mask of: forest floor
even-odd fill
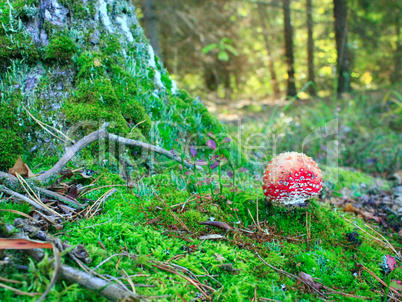
[[[247,153],[250,164],[246,170],[235,166],[232,173],[219,172],[211,183],[209,172],[193,172],[174,163],[167,164],[164,168],[140,166],[128,177],[113,164],[104,165],[94,164],[81,166],[79,160],[70,162],[60,177],[45,184],[47,188],[85,205],[85,209],[77,209],[56,199],[40,196],[41,201],[64,217],[49,215],[13,198],[2,196],[0,202],[2,233],[7,237],[23,228],[33,240],[49,234],[55,236],[61,252],[61,264],[87,272],[138,296],[134,299],[159,299],[163,301],[346,301],[402,299],[402,271],[400,265],[402,195],[399,175],[401,133],[398,108],[390,95],[384,102],[360,94],[335,102],[311,101],[301,106],[295,101],[283,106],[265,106],[249,107],[242,124],[226,120],[228,133],[240,146],[252,142],[259,147]],[[302,151],[316,159],[324,173],[325,187],[320,197],[311,201],[309,208],[287,208],[275,206],[265,200],[261,187],[261,173],[276,150]],[[0,301],[33,301],[49,287],[55,268],[52,251],[47,249],[42,259],[36,259],[12,250],[0,250]],[[99,295],[77,284],[78,280],[65,280],[61,276],[47,294],[46,301],[102,301],[105,288],[98,288]],[[39,158],[28,163],[34,174],[52,168],[57,158]],[[329,129],[335,119],[337,132],[323,135],[303,146],[304,139],[317,129]],[[329,142],[334,140],[339,144],[336,166],[327,161]],[[273,141],[271,137],[284,138]]]

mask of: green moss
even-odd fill
[[[23,147],[24,144],[21,138],[25,129],[22,129],[16,121],[16,119],[19,115],[17,111],[17,107],[19,102],[21,102],[21,95],[15,92],[11,97],[13,101],[3,101],[0,105],[0,171],[8,171],[8,169],[12,167],[18,158],[18,156],[22,156],[24,151]]]
[[[173,97],[169,99],[171,100],[170,101],[172,105],[175,105],[178,110],[181,111],[187,108],[188,106],[189,105],[185,103],[181,98],[177,97]]]
[[[104,78],[99,79],[84,81],[80,81],[76,91],[75,96],[74,102],[99,104],[101,106],[111,106],[116,110],[119,106],[119,100],[118,100],[112,83],[110,79]]]
[[[103,53],[109,56],[118,55],[120,54],[121,50],[121,45],[118,38],[116,36],[108,35],[102,35],[101,40],[100,48]]]
[[[23,153],[23,142],[18,133],[11,130],[5,129],[3,128],[0,134],[0,171],[8,171],[8,169],[12,167],[18,158],[19,155],[20,157]]]
[[[33,41],[30,36],[26,36],[22,33],[15,33],[17,34],[4,35],[0,35],[0,46],[1,44],[0,53],[0,69],[4,69],[11,64],[11,61],[15,59],[25,59],[28,63],[32,63],[38,61],[39,55],[35,45],[34,46]]]
[[[65,36],[58,36],[51,40],[46,48],[45,55],[45,59],[51,61],[57,61],[63,63],[69,63],[72,57],[77,51],[77,46],[69,37]]]
[[[390,183],[386,181],[374,178],[367,174],[350,169],[338,167],[340,168],[327,167],[329,166],[323,168],[323,177],[327,182],[329,187],[336,192],[340,192],[341,189],[346,188],[350,190],[353,195],[357,196],[361,196],[365,192],[372,188],[377,188],[383,190],[390,190]]]
[[[83,80],[100,77],[107,75],[108,68],[110,65],[109,59],[106,56],[99,52],[84,52],[77,58],[77,63],[78,73],[76,79],[79,80],[83,79]]]
[[[152,123],[150,118],[148,114],[146,113],[144,107],[138,102],[134,101],[130,101],[123,104],[122,105],[122,114],[123,116],[129,124],[133,127],[138,124],[138,128],[140,129],[143,134],[148,134],[151,128]]]
[[[46,33],[51,40],[54,36],[57,36],[57,34],[61,29],[62,31],[62,27],[54,24],[47,20],[45,20],[43,24],[43,27],[46,32]]]
[[[127,133],[128,131],[127,123],[123,117],[119,112],[111,110],[106,107],[102,107],[98,104],[84,103],[76,104],[72,102],[66,102],[63,107],[63,111],[65,114],[67,119],[72,123],[79,123],[83,126],[80,127],[87,133],[91,132],[100,127],[102,122],[110,122],[109,131],[115,133]]]
[[[69,9],[75,19],[86,19],[90,17],[95,16],[96,12],[96,7],[92,2],[90,3],[85,2],[85,4],[83,0],[60,0],[60,3],[65,7]]]

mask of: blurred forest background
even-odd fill
[[[367,89],[372,90],[401,83],[402,55],[400,14],[402,2],[398,0],[287,0],[274,1],[236,0],[132,0],[150,41],[163,63],[179,82],[180,86],[207,100],[248,98],[254,100],[284,96],[293,96],[298,92],[310,81],[315,84],[316,89],[311,86],[305,91],[312,95],[317,94],[322,97],[333,95],[335,91],[342,92]],[[303,98],[308,96],[303,92],[298,96]]]
[[[211,111],[227,124],[230,134],[236,137],[240,130],[237,122],[241,119],[242,145],[253,144],[262,148],[252,152],[248,161],[267,162],[272,154],[292,150],[308,153],[320,163],[327,163],[327,142],[333,138],[322,138],[304,145],[304,138],[321,127],[323,132],[328,123],[335,121],[340,154],[336,164],[385,177],[401,169],[402,111],[402,48],[400,19],[402,2],[398,0],[286,0],[275,1],[262,0],[133,0],[147,36],[164,65],[178,82],[180,88],[188,90],[195,96],[200,96]]]

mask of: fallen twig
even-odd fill
[[[68,143],[68,141],[73,142],[73,140],[71,139],[62,132],[52,126],[46,124],[41,121],[35,117],[23,106],[23,107],[31,118],[37,123],[38,123],[41,128],[42,128],[47,132],[56,138],[61,140],[66,143]],[[63,136],[65,139],[59,137],[46,128],[47,127],[48,127]]]
[[[33,187],[37,190],[43,194],[47,196],[51,197],[64,203],[74,208],[84,208],[86,205],[80,203],[70,198],[64,196],[58,193],[39,187]]]
[[[70,245],[61,241],[59,238],[49,234],[41,230],[37,227],[29,224],[28,221],[21,218],[14,219],[14,226],[20,229],[31,236],[43,241],[51,242],[53,244],[62,252],[66,250],[70,250],[69,255],[74,259],[78,253],[81,259],[86,263],[92,262],[83,245],[79,245],[74,248]]]
[[[399,257],[401,257],[400,253],[396,251],[396,250],[392,244],[383,236],[372,228],[366,224],[363,225],[367,227],[375,233],[382,238],[382,240],[372,235],[362,228],[348,219],[344,217],[342,217],[344,220],[350,223],[354,226],[358,228],[373,239],[374,240],[381,244],[384,248],[388,249]]]
[[[113,188],[105,193],[100,197],[96,200],[96,202],[87,209],[85,215],[86,219],[91,219],[99,210],[102,204],[104,204],[108,198],[114,194],[117,190],[118,189]]]
[[[172,153],[169,151],[163,148],[139,141],[118,136],[107,132],[108,123],[104,123],[101,128],[87,135],[67,149],[66,152],[52,168],[42,174],[35,177],[33,177],[43,183],[59,173],[68,162],[80,151],[92,143],[100,139],[107,139],[110,141],[131,146],[141,147],[144,150],[155,152],[180,163],[182,163],[181,157]],[[4,172],[0,172],[0,180],[3,179],[4,184],[15,184],[18,180],[12,175]],[[193,169],[194,165],[183,160],[185,166],[189,169]],[[199,171],[204,169],[200,166],[195,166]]]
[[[44,173],[37,176],[37,179],[42,182],[43,182],[52,177],[58,174],[69,161],[79,152],[84,148],[102,137],[105,137],[109,123],[104,123],[101,128],[94,132],[86,136],[67,149],[65,154],[60,159],[53,167]]]
[[[4,284],[0,283],[0,287],[2,287],[2,288],[10,290],[19,295],[22,295],[34,297],[40,295],[40,293],[33,293],[25,292],[9,286]]]
[[[379,282],[384,286],[387,287],[389,286],[380,278],[373,272],[362,264],[360,263],[358,263],[359,268],[360,267],[368,273]],[[395,288],[391,287],[388,288],[396,295],[400,297],[402,297],[402,296]]]
[[[49,212],[61,218],[63,218],[62,215],[61,215],[43,203],[39,197],[32,189],[28,183],[16,172],[17,173],[15,173],[19,181],[23,188],[30,198],[47,210],[47,212]]]
[[[0,211],[9,212],[20,215],[29,219],[33,221],[34,222],[39,222],[36,220],[32,217],[27,214],[21,212],[16,210],[6,209],[0,209]]]

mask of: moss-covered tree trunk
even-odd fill
[[[109,131],[131,138],[138,138],[171,149],[175,138],[185,135],[222,131],[222,125],[210,115],[201,102],[191,97],[185,92],[179,91],[149,44],[137,19],[134,6],[129,1],[121,0],[77,0],[24,0],[0,1],[0,45],[0,107],[0,128],[9,130],[0,133],[3,144],[0,148],[0,169],[4,171],[21,155],[27,158],[52,156],[57,157],[64,153],[64,145],[39,127],[26,113],[24,107],[45,123],[61,130],[76,139],[96,129],[105,122],[110,122]],[[86,150],[90,157],[96,156],[97,150]],[[199,139],[201,135],[196,135],[195,140]]]

